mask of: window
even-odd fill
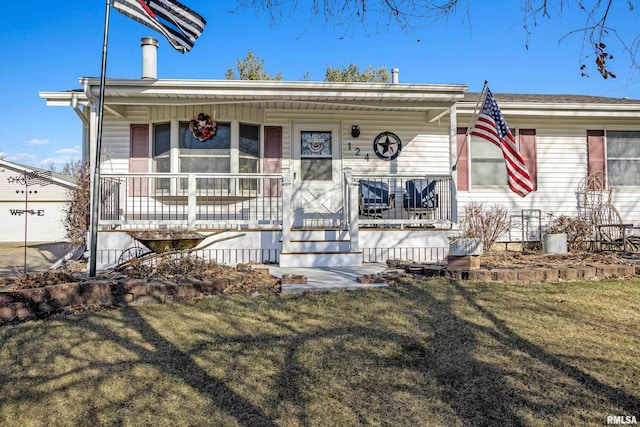
[[[606,136],[607,162],[607,175],[612,185],[633,186],[640,185],[640,131],[607,131]]]
[[[206,141],[202,142],[194,138],[189,128],[189,122],[179,122],[180,172],[207,173],[226,173],[230,172],[230,154],[231,140],[230,123],[217,123],[217,131],[214,137]]]
[[[167,123],[158,123],[153,125],[153,155],[155,172],[191,173],[203,174],[256,173],[260,172],[261,126],[235,122],[217,122],[217,131],[214,137],[204,142],[194,138],[189,128],[189,121],[175,121]],[[253,190],[257,190],[257,179],[240,179],[236,188],[230,188],[231,180],[226,178],[197,178],[197,189]],[[188,186],[188,179],[180,179],[178,187],[168,178],[158,178],[156,189],[169,191],[186,190]]]
[[[470,143],[471,165],[471,177],[473,186],[486,186],[507,185],[507,175],[504,158],[501,149],[494,144],[484,139],[477,137],[470,137]]]
[[[171,123],[160,123],[153,126],[153,167],[155,172],[171,172],[170,163],[171,133]],[[170,180],[166,178],[161,178],[159,179],[155,179],[155,186],[156,190],[170,190]]]
[[[153,147],[154,169],[157,172],[170,172],[170,160],[169,162],[171,145],[170,138],[170,123],[154,124],[153,141]]]
[[[471,136],[469,144],[470,168],[471,184],[476,187],[506,186],[508,181],[506,167],[501,148],[481,138]],[[527,167],[533,186],[533,190],[537,191],[537,153],[536,130],[522,128],[517,131],[516,140],[521,155]],[[466,165],[465,144],[460,151],[460,160],[458,168],[459,189],[468,189],[468,173],[464,170]],[[459,148],[464,139],[464,135],[459,132],[466,132],[466,129],[459,129],[458,140]]]
[[[240,123],[239,128],[240,137],[239,140],[239,173],[258,173],[259,155],[259,133],[260,129],[259,126]],[[242,179],[240,182],[240,190],[257,190],[258,183],[257,180]]]
[[[317,181],[332,181],[332,136],[331,132],[302,131],[300,140],[301,148],[301,175],[302,180]]]

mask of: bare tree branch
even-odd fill
[[[326,24],[333,23],[336,28],[341,28],[345,32],[352,30],[355,24],[360,23],[366,29],[372,18],[378,31],[396,27],[408,33],[438,21],[448,22],[451,18],[458,16],[459,9],[463,11],[461,20],[471,22],[470,4],[472,0],[313,0],[309,12],[309,3],[298,0],[237,0],[239,7],[256,9],[267,13],[271,18],[272,24],[280,24],[282,20],[293,16],[299,10],[309,17],[310,22],[320,16]],[[603,78],[616,78],[609,63],[614,59],[611,47],[620,46],[625,54],[629,56],[632,69],[640,69],[640,65],[636,60],[640,44],[640,33],[630,41],[620,36],[615,27],[615,23],[610,23],[612,8],[625,5],[628,13],[634,12],[637,0],[616,1],[610,0],[521,0],[520,8],[523,15],[523,26],[526,36],[525,48],[529,47],[530,39],[540,19],[561,19],[570,7],[577,7],[584,16],[584,27],[569,30],[559,39],[559,43],[574,35],[582,35],[582,44],[580,54],[580,70],[583,76],[589,77],[586,72],[588,60],[593,61],[593,65]]]

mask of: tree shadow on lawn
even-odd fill
[[[382,345],[399,345],[407,356],[400,360],[389,358],[380,361],[381,365],[412,369],[427,377],[436,379],[439,384],[439,398],[451,408],[463,425],[485,426],[502,425],[528,425],[532,417],[543,423],[565,418],[599,424],[617,409],[626,414],[636,414],[640,408],[640,399],[623,389],[605,384],[588,374],[512,331],[495,315],[477,303],[472,294],[455,281],[447,291],[448,298],[437,297],[425,286],[408,286],[398,291],[404,293],[408,310],[419,325],[429,325],[433,337],[427,341],[380,327],[346,327],[326,328],[295,334],[288,339],[285,358],[275,384],[278,404],[289,401],[295,405],[303,406],[309,404],[303,396],[311,373],[299,357],[299,353],[306,343],[326,339],[355,339],[365,337]],[[487,338],[479,339],[480,335],[489,336],[496,343],[495,356],[513,359],[508,367],[503,369],[498,362],[482,360],[478,355],[488,349]],[[453,300],[461,296],[468,308],[478,312],[484,318],[479,324],[460,317],[453,306]],[[359,421],[363,423],[374,421],[360,408]],[[301,410],[299,420],[303,426],[309,421]],[[379,384],[382,389],[393,390],[394,384]],[[345,351],[334,359],[354,355]],[[255,337],[245,341],[243,337],[238,341],[248,345]],[[416,395],[421,392],[417,387],[408,391]],[[532,378],[535,384],[528,383]]]
[[[325,315],[306,311],[299,321],[311,320],[315,323],[336,325],[332,327],[311,328],[281,335],[267,333],[221,337],[212,336],[211,331],[193,331],[213,344],[224,340],[229,348],[250,348],[267,342],[282,348],[284,354],[272,386],[275,392],[270,403],[271,407],[287,408],[291,412],[284,417],[294,417],[298,425],[309,425],[319,421],[313,416],[319,393],[329,405],[337,400],[339,404],[349,406],[358,424],[422,425],[426,422],[431,425],[458,423],[465,425],[526,425],[517,413],[515,408],[530,407],[532,411],[540,411],[539,404],[534,404],[518,394],[505,380],[505,373],[495,365],[478,360],[474,354],[479,344],[476,334],[478,326],[461,318],[453,312],[452,301],[440,301],[424,287],[411,286],[395,290],[400,294],[395,302],[407,307],[406,316],[413,316],[415,323],[424,328],[416,337],[409,331],[393,330],[375,322],[339,325],[340,319],[348,318],[348,312],[334,313],[329,306]],[[401,414],[402,408],[389,412],[369,405],[362,400],[382,401],[389,407],[399,403],[390,401],[392,393],[409,393],[416,402],[437,398],[450,408],[450,415],[444,414],[438,422],[432,423],[416,414]],[[350,380],[346,377],[362,376],[362,367],[373,366],[375,370],[388,370],[392,375],[370,374],[373,381]],[[409,384],[400,379],[404,371],[411,371],[420,377],[419,384]],[[275,317],[264,321],[277,325],[284,331],[290,331],[291,324]],[[351,387],[350,393],[340,393],[345,390],[322,391],[332,380],[337,387]],[[374,347],[400,349],[392,354],[379,354]],[[366,339],[369,345],[355,348],[348,343]],[[207,352],[207,344],[203,343],[196,347]],[[325,352],[326,356],[309,354],[315,351]],[[330,343],[327,347],[317,346],[320,342]],[[337,366],[345,363],[353,363],[352,367]],[[354,395],[364,397],[355,403]],[[326,360],[335,365],[322,366]],[[425,390],[437,396],[425,395]],[[426,410],[419,415],[429,414],[430,410]],[[328,381],[325,377],[338,377]],[[310,389],[316,386],[320,391]]]
[[[247,399],[234,391],[222,381],[210,375],[194,361],[192,356],[178,349],[174,344],[167,340],[146,320],[139,313],[134,307],[123,307],[123,311],[127,325],[140,333],[142,339],[148,343],[152,343],[157,350],[150,350],[125,340],[120,336],[107,329],[97,329],[96,332],[126,349],[137,353],[140,359],[153,366],[162,373],[179,379],[202,395],[210,399],[218,410],[231,416],[242,426],[277,426],[259,407],[254,405]]]
[[[468,304],[480,313],[491,323],[493,327],[485,327],[478,325],[473,326],[479,330],[490,335],[497,341],[507,347],[525,353],[535,360],[561,373],[567,377],[580,384],[587,390],[596,395],[603,396],[612,404],[622,409],[625,414],[636,415],[640,409],[640,399],[621,388],[611,386],[603,383],[580,369],[565,362],[559,357],[548,352],[539,346],[513,332],[506,324],[492,313],[480,305],[469,291],[456,282],[452,282],[452,285]]]
[[[523,378],[531,377],[547,385],[546,373],[563,377],[558,381],[577,382],[561,390],[589,398],[601,396],[628,414],[635,415],[640,407],[640,399],[624,390],[603,383],[512,331],[506,324],[478,303],[471,292],[456,282],[431,289],[429,285],[409,285],[386,291],[392,295],[389,304],[401,308],[403,319],[414,325],[414,330],[407,330],[370,319],[345,322],[350,316],[348,300],[339,307],[332,306],[332,295],[296,297],[317,298],[323,303],[313,310],[290,303],[284,316],[276,302],[259,314],[261,322],[269,322],[275,329],[267,331],[251,330],[241,323],[241,316],[250,316],[256,305],[238,300],[224,302],[227,311],[238,316],[223,334],[213,329],[202,329],[202,319],[188,319],[189,349],[181,350],[138,312],[135,307],[122,307],[121,329],[101,324],[99,312],[68,322],[70,326],[85,329],[89,334],[79,336],[113,343],[132,355],[122,362],[122,368],[143,364],[152,366],[160,372],[183,382],[211,401],[216,410],[244,426],[276,426],[275,418],[294,420],[302,426],[318,422],[312,408],[335,396],[325,389],[310,397],[308,392],[314,385],[317,369],[333,370],[342,388],[358,388],[353,395],[366,397],[392,407],[390,393],[407,394],[414,401],[437,399],[452,413],[450,421],[464,425],[527,425],[525,413],[553,421],[553,417],[567,412],[566,401],[555,401],[536,388],[528,394],[514,384],[514,372],[502,367],[499,362],[481,357],[492,344],[491,355],[510,359],[518,352],[523,363],[517,367],[524,371]],[[275,375],[257,381],[269,381],[272,391],[264,408],[238,393],[223,379],[216,378],[197,364],[195,357],[209,355],[213,350],[229,352],[234,360],[249,356],[251,363],[270,362],[277,367]],[[343,401],[360,424],[418,424],[425,408],[413,407],[414,413],[399,414],[354,400]],[[81,369],[101,372],[96,375],[97,381],[104,381],[114,374],[114,362],[106,363],[96,360]],[[24,390],[10,398],[11,403],[37,398],[39,393]],[[461,309],[479,312],[482,322],[467,320],[460,315],[460,298],[464,301]],[[318,362],[311,362],[321,366],[310,366],[307,355],[316,348],[328,354]],[[27,349],[35,344],[21,340],[17,329],[4,335],[17,340]],[[396,381],[394,375],[401,375],[410,372],[418,382]],[[75,356],[69,348],[56,353],[55,360]],[[31,380],[38,384],[57,381],[53,375]],[[84,421],[98,423],[99,417],[89,411]],[[368,343],[354,349],[349,343],[362,339]],[[379,352],[375,349],[396,348],[395,352]],[[386,377],[378,374],[379,369],[388,369]],[[365,377],[363,381],[348,380],[359,375]],[[354,370],[372,367],[365,374]],[[133,340],[131,332],[137,333],[140,337]],[[262,356],[263,350],[271,351],[270,355]],[[375,292],[368,297],[376,302]],[[62,387],[77,387],[76,382]],[[330,364],[323,368],[323,360]]]

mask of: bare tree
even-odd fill
[[[354,23],[359,22],[366,26],[371,24],[370,19],[374,19],[378,30],[395,26],[409,33],[420,27],[432,24],[437,21],[447,21],[462,15],[462,21],[471,21],[470,5],[472,0],[327,0],[311,2],[311,10],[308,10],[309,3],[296,0],[285,2],[274,0],[236,0],[241,7],[257,9],[269,14],[274,24],[280,24],[282,20],[290,17],[299,9],[305,8],[304,13],[314,19],[319,17],[327,23],[331,22],[342,28],[351,28]],[[604,79],[616,77],[611,68],[613,46],[619,47],[630,59],[632,69],[640,69],[640,65],[637,60],[637,54],[640,47],[640,34],[633,35],[631,39],[623,37],[616,31],[616,25],[612,17],[612,8],[624,8],[623,14],[633,19],[630,14],[635,11],[637,0],[553,0],[523,0],[518,4],[523,15],[522,23],[527,39],[525,47],[529,46],[529,39],[540,19],[561,19],[570,7],[577,7],[584,18],[584,25],[577,28],[569,28],[559,40],[561,42],[574,35],[580,36],[582,41],[580,53],[580,71],[582,76],[588,77],[588,69],[593,66]]]
[[[82,164],[79,160],[71,163],[67,163],[63,168],[63,172],[73,176],[77,186],[70,190],[68,196],[68,202],[64,210],[65,214],[64,224],[67,237],[71,243],[79,245],[85,245],[90,223],[90,171],[88,163]]]

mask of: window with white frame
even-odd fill
[[[158,123],[153,125],[153,142],[152,146],[153,164],[153,168],[154,172],[171,172],[171,161],[170,157],[171,149],[171,123]],[[170,180],[164,178],[154,179],[156,191],[170,191]]]
[[[217,131],[214,137],[205,141],[200,141],[193,136],[190,130],[188,121],[173,122],[173,125],[178,127],[176,134],[172,133],[172,122],[153,124],[153,149],[154,171],[159,172],[215,174],[228,173],[259,173],[260,145],[260,125],[241,123],[217,122]],[[197,185],[199,189],[209,188],[222,189],[229,189],[230,180],[215,178],[198,178]],[[257,189],[257,180],[239,180],[240,189]],[[157,189],[169,190],[169,180],[162,178],[156,185]],[[180,184],[180,189],[186,189],[188,184],[186,179],[181,179]]]
[[[239,126],[240,139],[239,140],[239,173],[258,173],[259,149],[259,134],[260,130],[259,126],[241,123]]]
[[[503,155],[501,149],[494,144],[480,137],[470,136],[470,172],[472,185],[476,187],[489,186],[499,186],[507,184],[507,174]]]
[[[606,138],[607,166],[607,175],[612,185],[625,186],[636,186],[640,185],[640,131],[606,131]]]
[[[171,172],[170,167],[171,136],[171,123],[159,123],[153,125],[153,145],[152,150],[154,162],[154,172]]]
[[[240,123],[239,128],[239,173],[257,173],[259,165],[260,142],[259,138],[260,130],[259,126],[248,124]],[[257,180],[243,179],[240,182],[240,190],[256,190],[258,185]]]
[[[214,137],[205,141],[201,141],[195,138],[189,128],[189,122],[179,122],[179,171],[189,173],[229,173],[231,168],[230,163],[231,135],[230,123],[217,123],[217,131]]]

